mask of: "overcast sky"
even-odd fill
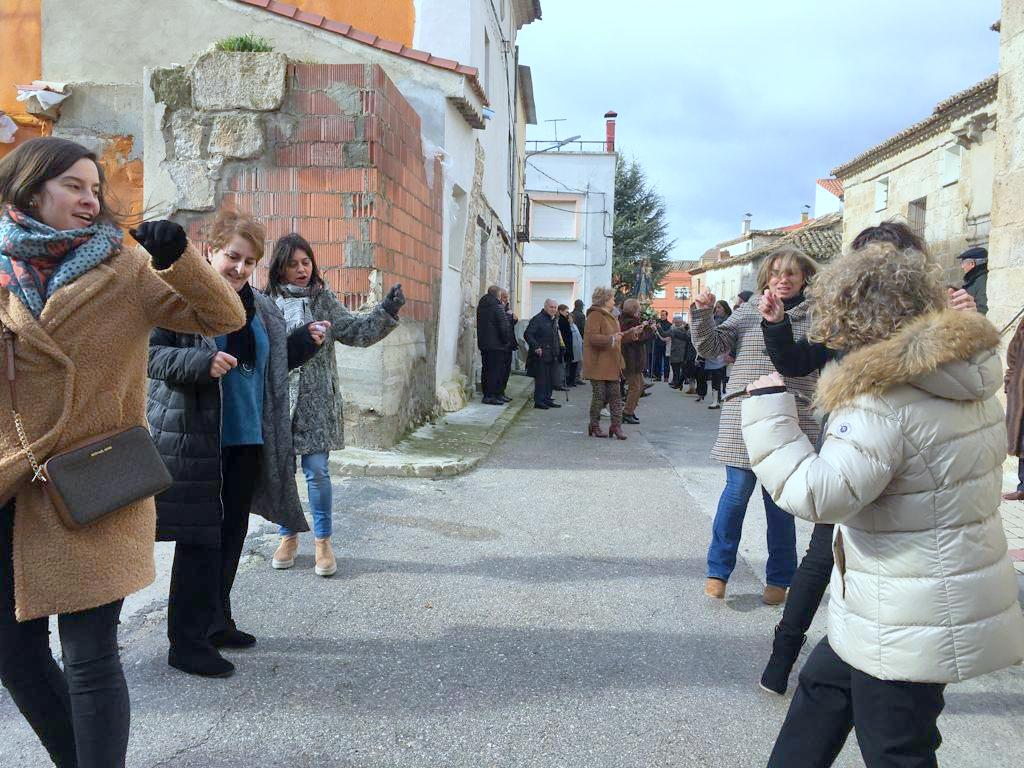
[[[676,259],[698,258],[704,250],[737,234],[743,213],[752,212],[754,228],[781,226],[798,221],[803,204],[814,204],[815,179],[828,176],[830,170],[931,113],[936,103],[998,71],[998,34],[988,28],[1000,16],[1000,0],[714,0],[542,0],[543,18],[519,32],[520,63],[531,66],[539,125],[529,127],[528,139],[550,139],[554,134],[548,119],[568,118],[557,126],[560,139],[581,133],[584,139],[603,139],[605,111],[618,111],[617,149],[639,160],[667,205]]]

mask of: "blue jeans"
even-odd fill
[[[315,537],[319,539],[327,538],[332,535],[332,518],[333,496],[329,467],[329,453],[304,454],[301,458],[301,466],[307,482],[309,504],[313,519],[313,529]],[[282,526],[279,531],[281,536],[291,536],[293,532]]]
[[[757,483],[756,475],[750,470],[726,466],[727,481],[719,502],[713,525],[712,538],[707,557],[708,567],[707,576],[727,582],[735,566],[747,505]],[[762,490],[767,519],[767,541],[769,554],[766,569],[766,580],[769,585],[788,588],[796,571],[797,560],[794,518],[776,505],[767,492]]]

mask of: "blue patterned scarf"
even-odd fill
[[[0,288],[7,288],[21,300],[36,318],[40,316],[46,302],[58,289],[71,283],[120,250],[123,236],[119,228],[107,222],[95,223],[85,228],[66,230],[57,230],[34,219],[13,206],[7,205],[0,209]]]

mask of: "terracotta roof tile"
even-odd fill
[[[844,189],[842,180],[835,178],[824,178],[822,179],[818,179],[816,183],[824,189],[832,194],[836,197],[841,199],[844,194]]]
[[[285,16],[289,18],[294,18],[299,11],[299,8],[295,6],[275,0],[272,0],[266,7],[266,9],[279,15]]]
[[[324,15],[299,10],[297,14],[294,16],[294,20],[314,26],[320,26],[325,19]]]
[[[825,215],[816,219],[812,219],[805,223],[798,229],[789,232],[780,238],[739,256],[703,266],[703,272],[716,270],[752,261],[786,247],[796,247],[818,262],[827,262],[841,254],[842,238],[842,214],[837,212]]]
[[[489,104],[486,93],[479,81],[479,69],[449,59],[435,56],[429,53],[405,46],[401,42],[384,39],[374,34],[357,29],[346,23],[326,18],[321,15],[303,11],[296,6],[274,0],[233,0],[239,3],[260,8],[295,21],[383,50],[396,55],[457,73],[467,78],[470,86],[485,106]],[[540,17],[539,0],[534,0],[536,7],[536,17]]]

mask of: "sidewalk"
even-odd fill
[[[1024,502],[1012,501],[1002,501],[1000,511],[1007,540],[1009,553],[1021,582],[1022,592],[1024,592]],[[1004,474],[1004,488],[1015,488],[1018,481],[1017,474],[1013,472]]]
[[[446,415],[437,422],[421,426],[390,450],[376,450],[349,448],[331,453],[330,466],[334,476],[361,477],[450,477],[472,470],[489,454],[491,449],[526,404],[532,392],[533,381],[529,377],[513,375],[509,381],[506,392],[514,400],[502,407],[486,405],[476,399],[459,411]]]

